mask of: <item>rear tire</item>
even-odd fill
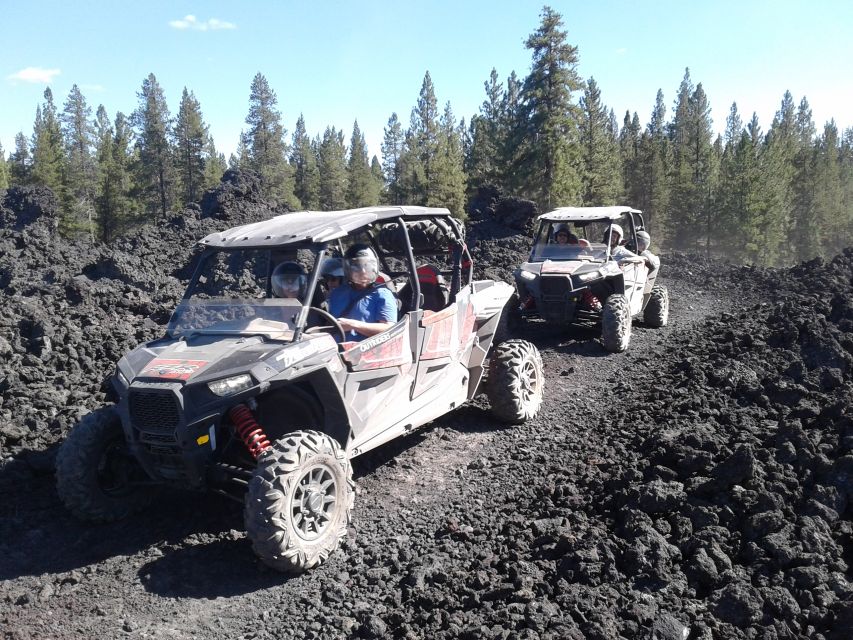
[[[644,322],[648,325],[655,328],[666,326],[668,322],[669,306],[669,299],[667,287],[660,285],[655,285],[652,290],[644,312]]]
[[[288,434],[277,440],[260,457],[246,496],[244,508],[245,526],[255,552],[263,563],[279,571],[294,573],[305,571],[324,562],[346,535],[354,500],[354,486],[350,462],[338,444],[327,435],[314,431],[299,431]]]
[[[614,353],[624,352],[630,344],[632,324],[629,302],[623,294],[611,294],[605,302],[602,312],[602,344],[607,351]]]
[[[128,449],[118,414],[114,406],[107,406],[87,414],[71,432],[59,450],[56,460],[56,480],[59,497],[70,512],[80,519],[97,522],[108,522],[122,519],[148,506],[156,495],[156,490],[153,486],[143,484],[150,481]]]
[[[519,424],[534,417],[538,412],[542,401],[544,377],[544,370],[541,356],[535,345],[523,340],[512,340],[496,345],[489,362],[489,369],[486,390],[494,416],[503,422],[511,424]]]

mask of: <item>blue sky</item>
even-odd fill
[[[175,115],[184,86],[195,93],[220,152],[231,153],[245,124],[251,80],[261,72],[276,92],[289,140],[300,112],[312,137],[331,124],[349,135],[357,118],[372,154],[378,154],[384,127],[394,111],[406,126],[427,69],[431,74],[440,106],[449,100],[457,117],[471,118],[484,98],[483,84],[494,66],[503,82],[512,69],[522,78],[529,72],[531,57],[523,42],[537,27],[544,2],[483,0],[246,1],[178,1],[148,0],[144,2],[1,0],[3,54],[0,58],[0,140],[8,158],[18,130],[30,137],[35,113],[48,82],[60,111],[72,85],[77,83],[93,110],[103,103],[111,119],[118,110],[128,114],[136,108],[143,78],[154,72]],[[670,116],[677,88],[688,66],[694,83],[701,82],[711,101],[715,130],[722,131],[733,100],[746,122],[754,110],[766,132],[786,90],[810,101],[818,131],[832,117],[841,129],[853,126],[853,87],[849,70],[853,62],[853,3],[846,0],[783,0],[701,1],[555,0],[549,4],[562,15],[569,42],[579,47],[579,75],[596,78],[604,102],[615,111],[620,123],[626,110],[636,111],[645,126],[660,87]]]

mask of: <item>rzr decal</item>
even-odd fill
[[[148,365],[139,375],[142,377],[149,377],[173,380],[179,380],[186,381],[201,368],[208,364],[208,361],[165,359],[154,359]]]

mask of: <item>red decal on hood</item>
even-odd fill
[[[207,361],[167,359],[160,359],[158,358],[151,361],[145,369],[140,373],[140,377],[153,377],[165,379],[178,380],[186,381],[201,368],[209,363]]]

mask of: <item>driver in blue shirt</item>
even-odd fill
[[[354,244],[344,253],[344,271],[347,282],[331,291],[328,298],[329,312],[338,319],[347,336],[348,340],[359,341],[382,332],[394,324],[397,318],[397,307],[396,300],[390,290],[385,287],[374,285],[379,273],[378,257],[367,244]]]

